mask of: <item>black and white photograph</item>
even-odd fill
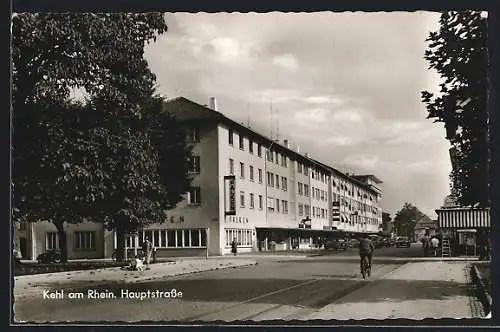
[[[488,12],[479,10],[343,12],[143,12],[92,13],[88,12],[16,12],[11,15],[11,262],[13,323],[178,323],[190,325],[281,322],[301,325],[324,321],[375,321],[438,319],[492,319],[491,306],[490,142]]]

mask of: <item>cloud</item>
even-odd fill
[[[273,58],[273,63],[278,66],[290,71],[296,71],[299,67],[299,65],[295,57],[291,54],[284,54],[286,55],[277,56]]]

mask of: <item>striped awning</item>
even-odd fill
[[[450,208],[448,209],[443,209],[435,210],[438,216],[439,228],[461,228],[490,227],[490,209],[457,208]]]

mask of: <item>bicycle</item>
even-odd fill
[[[362,269],[361,273],[364,280],[365,279],[371,275],[371,265],[370,267],[368,256],[364,256],[362,263]]]

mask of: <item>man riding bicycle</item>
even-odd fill
[[[363,236],[360,240],[359,244],[360,266],[360,270],[362,274],[363,272],[363,262],[366,256],[368,258],[369,266],[370,269],[372,265],[372,258],[375,247],[372,241],[369,239],[367,234],[363,234]]]

